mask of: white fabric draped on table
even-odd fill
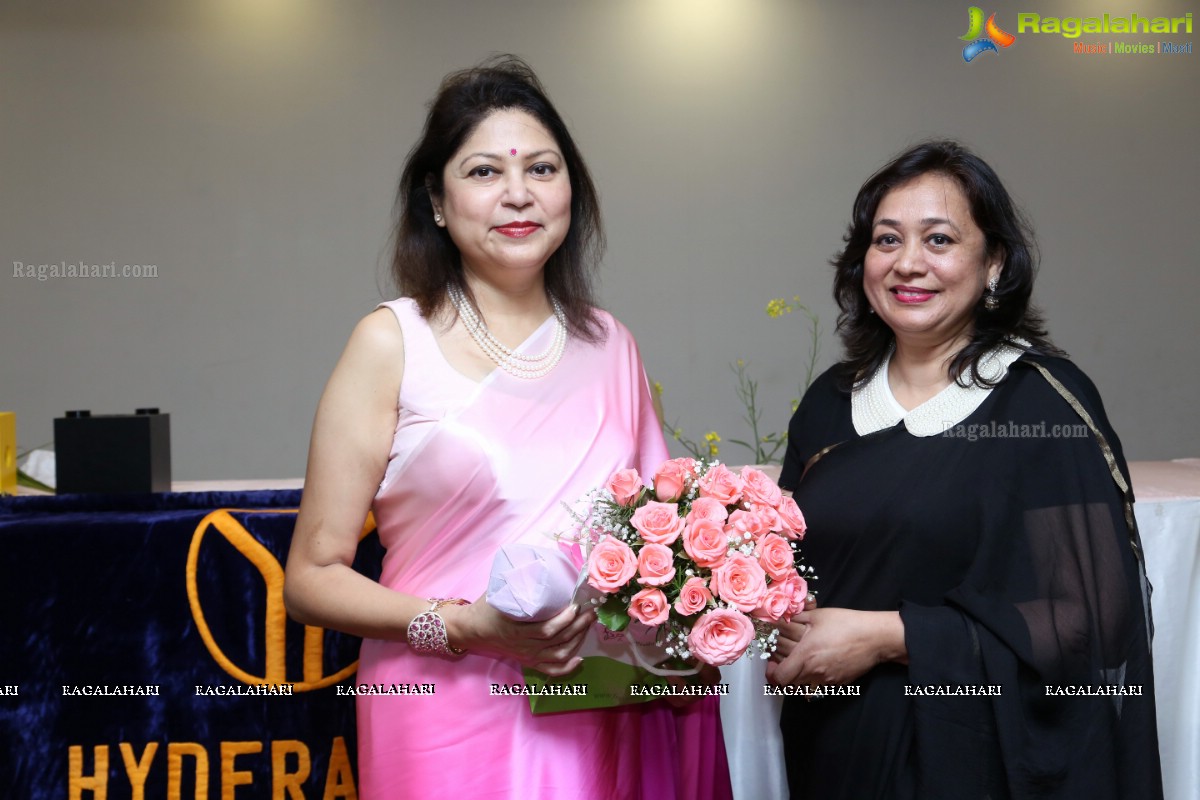
[[[1200,795],[1200,696],[1200,572],[1200,458],[1166,462],[1134,462],[1130,464],[1136,500],[1135,512],[1144,546],[1148,578],[1153,588],[1152,607],[1155,629],[1153,648],[1160,753],[1161,757],[1165,800],[1192,800]]]

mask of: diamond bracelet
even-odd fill
[[[465,605],[469,602],[461,598],[429,598],[430,608],[414,617],[407,629],[407,643],[412,650],[419,653],[452,656],[462,655],[465,651],[450,645],[444,621],[437,610],[446,605]]]

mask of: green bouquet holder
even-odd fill
[[[562,687],[565,691],[580,686],[586,686],[587,695],[569,694],[530,694],[529,701],[531,710],[537,714],[612,707],[649,701],[657,698],[653,693],[635,694],[635,687],[644,689],[666,685],[666,678],[652,673],[642,667],[626,663],[604,656],[589,656],[584,658],[581,666],[569,675],[561,677],[550,677],[531,669],[524,669],[525,684],[532,690],[541,690],[545,687]]]

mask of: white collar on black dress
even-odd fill
[[[950,427],[961,422],[977,409],[990,394],[991,389],[978,386],[972,381],[965,387],[953,382],[933,397],[908,412],[896,400],[889,386],[887,375],[892,352],[890,352],[869,380],[852,392],[852,419],[855,430],[861,436],[892,427],[902,420],[909,433],[919,437],[940,435]],[[998,381],[1006,375],[1010,365],[1023,354],[1029,343],[1021,339],[1014,339],[1012,344],[1001,344],[983,356],[979,363],[979,374],[991,381]]]

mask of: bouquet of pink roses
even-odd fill
[[[660,465],[649,488],[634,469],[620,470],[611,477],[606,488],[592,491],[587,512],[577,516],[587,554],[586,571],[588,584],[606,596],[598,604],[599,621],[613,632],[623,630],[632,619],[657,629],[668,657],[683,661],[695,659],[714,666],[729,665],[750,651],[765,659],[774,651],[777,633],[772,623],[787,622],[805,606],[811,569],[799,565],[798,542],[807,530],[801,510],[764,472],[747,466],[737,474],[720,463],[678,457]]]

